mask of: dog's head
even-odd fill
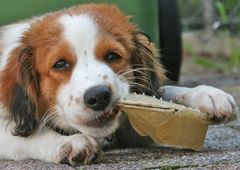
[[[139,93],[153,94],[159,86],[159,80],[164,79],[162,67],[155,60],[156,51],[153,45],[144,34],[140,33],[136,26],[132,24],[128,21],[129,17],[124,16],[115,6],[105,5],[96,5],[92,4],[79,6],[71,9],[50,14],[39,19],[31,24],[30,28],[24,32],[18,46],[12,50],[7,64],[4,71],[1,74],[1,100],[8,108],[16,125],[14,135],[26,136],[30,135],[35,128],[37,124],[56,126],[66,130],[71,129],[75,129],[81,132],[92,136],[99,137],[105,136],[113,132],[118,127],[119,110],[116,104],[118,100],[129,93],[129,90]]]

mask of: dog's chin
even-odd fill
[[[101,128],[111,126],[115,120],[116,117],[120,110],[119,107],[116,106],[116,107],[112,109],[109,111],[105,111],[97,117],[94,118],[90,120],[85,122],[84,125],[90,127],[97,128]]]
[[[102,114],[95,118],[87,121],[80,126],[78,126],[79,131],[84,134],[95,137],[105,137],[113,133],[118,128],[119,124],[119,119],[121,112],[119,108],[117,106],[110,111],[104,112]]]

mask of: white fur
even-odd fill
[[[66,15],[62,16],[59,20],[60,24],[63,26],[64,30],[64,35],[63,35],[67,41],[71,44],[78,59],[82,59],[82,62],[84,62],[86,58],[83,58],[84,52],[88,52],[92,53],[94,50],[95,45],[98,32],[98,28],[91,17],[86,14],[83,14],[79,15]]]
[[[168,86],[162,87],[161,90],[163,90],[163,99],[167,100],[171,100],[176,103],[177,103],[193,108],[198,109],[203,112],[208,113],[210,119],[222,120],[226,120],[233,115],[237,113],[237,107],[235,101],[232,96],[225,92],[219,89],[209,86],[203,85],[192,88],[180,87]]]
[[[0,57],[0,71],[5,68],[10,53],[13,49],[19,45],[20,37],[21,39],[22,34],[30,28],[30,23],[20,23],[18,24],[14,24],[7,26],[3,27],[2,30],[2,34],[0,38],[0,41],[3,46],[2,50],[3,48],[2,54]]]
[[[91,109],[86,110],[86,107],[83,101],[83,96],[85,91],[90,88],[97,85],[102,85],[111,86],[113,94],[112,99],[112,103],[116,101],[121,98],[128,93],[128,85],[124,82],[120,80],[110,68],[105,63],[98,61],[95,55],[95,51],[96,41],[98,34],[98,27],[91,17],[85,14],[75,16],[71,16],[67,15],[60,18],[60,22],[63,26],[65,39],[69,42],[77,59],[77,63],[73,71],[70,81],[60,88],[59,93],[57,99],[57,110],[60,115],[65,118],[70,125],[84,133],[94,136],[105,136],[110,133],[117,128],[118,124],[117,121],[115,122],[109,127],[98,129],[93,128],[82,125],[79,121],[83,122],[100,116],[104,112],[96,112],[89,110]],[[80,99],[80,103],[76,103],[74,99]],[[107,75],[107,79],[102,78]],[[70,98],[74,98],[71,102]]]
[[[71,164],[74,165],[77,163],[72,160],[73,157],[81,152],[85,153],[86,150],[88,154],[86,156],[85,163],[90,162],[94,155],[98,150],[98,145],[96,141],[92,137],[86,136],[82,134],[78,134],[70,136],[62,136],[59,134],[48,129],[43,129],[42,131],[35,134],[30,137],[26,138],[12,135],[10,130],[15,126],[11,123],[10,125],[7,121],[0,120],[0,138],[1,136],[0,145],[1,149],[0,150],[0,159],[10,159],[14,160],[29,159],[37,159],[49,162],[59,163],[66,157]]]

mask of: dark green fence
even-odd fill
[[[100,3],[111,3],[116,4],[128,15],[133,16],[133,22],[137,23],[141,29],[141,30],[150,35],[153,41],[158,44],[158,18],[157,11],[158,7],[157,4],[157,0],[0,0],[0,25],[4,25],[13,22],[27,18],[43,14],[47,12],[54,11],[60,9],[69,7],[73,5],[84,3],[91,3],[95,2]]]

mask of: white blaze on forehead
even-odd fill
[[[60,18],[60,22],[64,29],[64,36],[67,41],[71,44],[77,57],[79,57],[83,55],[83,53],[89,52],[93,52],[94,50],[96,40],[97,32],[97,26],[94,22],[92,18],[86,14],[83,14],[79,15],[71,15],[73,16],[67,15],[63,16]]]

